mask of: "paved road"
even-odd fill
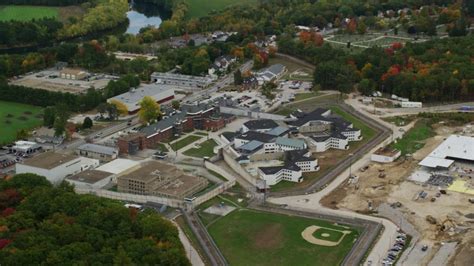
[[[178,228],[179,238],[181,242],[182,243],[186,253],[186,255],[193,266],[203,266],[205,265],[199,254],[196,250],[192,245],[187,237],[181,229],[176,223],[177,222],[172,221],[174,225]]]

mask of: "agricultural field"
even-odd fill
[[[24,129],[28,130],[36,127],[42,125],[42,108],[34,106],[16,103],[0,101],[0,144],[5,143],[13,142],[16,138],[17,131]]]
[[[58,18],[59,14],[59,8],[54,7],[32,6],[0,6],[0,21],[7,21],[14,20],[23,21],[27,21],[35,19],[39,19],[47,17],[50,18]]]
[[[355,240],[359,234],[358,230],[349,227],[337,226],[329,222],[300,217],[261,212],[245,209],[238,209],[212,223],[207,229],[228,261],[230,265],[340,265],[347,254],[351,249]]]
[[[219,11],[224,9],[232,5],[239,4],[239,5],[248,4],[256,4],[258,0],[245,0],[237,1],[231,0],[186,0],[188,7],[188,12],[187,16],[190,18],[195,18],[202,17],[207,15],[213,11]]]

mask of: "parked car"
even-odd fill
[[[428,245],[423,245],[421,249],[423,252],[427,251],[428,247]]]

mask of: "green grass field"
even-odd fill
[[[201,158],[206,157],[210,157],[214,156],[213,148],[218,145],[217,144],[213,139],[209,139],[199,144],[200,148],[191,148],[183,152],[184,155]]]
[[[295,94],[295,101],[305,100],[306,99],[319,96],[322,94],[319,92],[309,92],[307,93],[301,93]]]
[[[31,129],[38,126],[42,125],[42,108],[34,106],[16,103],[0,101],[0,143],[6,143],[11,142],[15,140],[17,131],[24,129]]]
[[[228,261],[230,265],[340,265],[344,258],[351,249],[355,240],[360,233],[356,230],[351,228],[353,232],[345,236],[338,246],[330,247],[315,245],[308,242],[302,238],[301,233],[307,227],[313,225],[340,230],[348,230],[339,226],[323,221],[291,216],[241,209],[234,211],[226,216],[219,219],[208,227],[208,231],[214,239]]]
[[[169,144],[172,149],[176,151],[177,150],[179,150],[188,145],[200,139],[201,137],[193,135],[189,135],[185,137],[174,142]]]
[[[258,0],[242,0],[238,1],[232,0],[185,0],[188,5],[188,12],[187,16],[190,18],[195,18],[202,17],[207,15],[213,11],[219,11],[224,9],[227,7],[238,4],[240,5],[247,4],[256,4]]]
[[[426,120],[420,120],[415,123],[414,127],[409,130],[404,136],[403,138],[398,140],[397,143],[392,143],[392,147],[397,149],[401,151],[402,155],[408,154],[412,154],[423,147],[426,139],[435,135],[433,130]]]
[[[40,19],[45,17],[52,18],[58,18],[59,15],[58,8],[54,7],[32,6],[15,6],[0,6],[0,21],[8,21],[12,20],[23,21],[29,21],[33,19]]]

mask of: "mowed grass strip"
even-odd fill
[[[201,146],[198,148],[191,148],[183,152],[184,155],[201,158],[206,157],[212,157],[214,154],[213,148],[218,145],[217,144],[213,139],[210,139],[198,144]]]
[[[322,94],[319,92],[309,92],[307,93],[299,93],[295,94],[295,101],[305,100],[306,99],[319,96]]]
[[[416,122],[413,128],[412,128],[404,135],[402,139],[397,140],[397,142],[391,144],[391,147],[395,148],[401,151],[402,155],[412,154],[423,147],[425,143],[425,140],[435,135],[434,131],[428,123],[428,120],[423,119]]]
[[[226,216],[219,219],[207,228],[209,232],[228,261],[230,265],[325,265],[340,265],[345,257],[351,249],[355,240],[359,234],[358,230],[344,228],[325,221],[299,217],[248,210],[243,209],[234,211]],[[311,244],[302,238],[301,234],[304,229],[312,225],[339,230],[353,230],[350,234],[346,235],[339,245],[332,247],[323,246]]]
[[[186,137],[174,142],[169,144],[170,146],[174,151],[179,150],[188,145],[202,138],[202,137],[197,136],[193,135],[188,135]]]
[[[12,20],[21,21],[29,21],[35,19],[39,19],[47,17],[48,18],[58,18],[58,8],[54,7],[32,6],[15,6],[6,6],[0,7],[0,21],[8,21]]]
[[[375,131],[359,119],[351,114],[348,113],[342,110],[340,107],[336,106],[329,107],[333,113],[340,116],[346,120],[351,122],[355,128],[357,128],[361,130],[361,134],[364,140],[370,139],[375,136]],[[352,142],[354,143],[350,143],[350,145],[352,145],[357,142]]]
[[[257,0],[242,0],[238,1],[232,0],[185,0],[188,5],[188,9],[187,18],[195,18],[202,17],[207,15],[213,11],[219,11],[233,5],[253,4],[257,4]]]
[[[16,139],[16,135],[19,130],[24,129],[30,130],[42,124],[42,108],[35,106],[10,102],[0,101],[0,144],[12,142]]]

